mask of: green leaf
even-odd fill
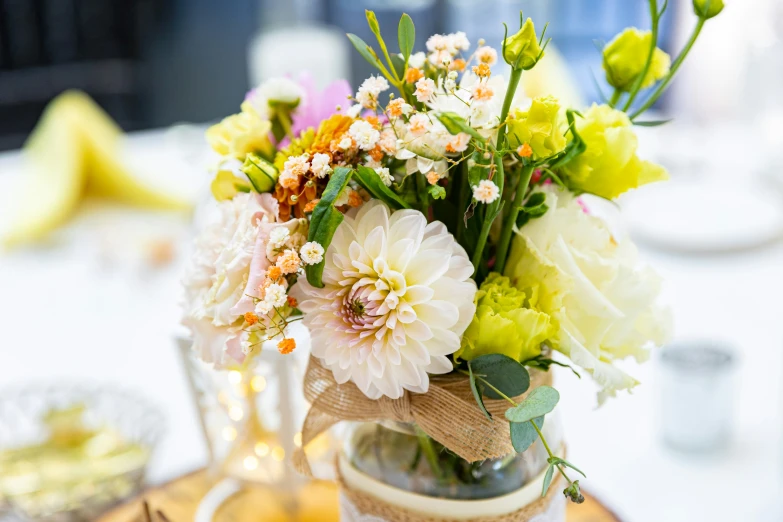
[[[369,45],[365,43],[362,39],[354,34],[348,33],[347,36],[353,45],[360,54],[367,61],[376,68],[380,69],[379,65],[379,61],[376,54]]]
[[[406,64],[411,54],[415,43],[415,26],[409,14],[403,13],[398,26],[398,43]]]
[[[559,400],[559,393],[553,388],[545,385],[536,388],[520,403],[516,407],[510,408],[505,412],[506,419],[511,422],[526,422],[551,412],[555,407]]]
[[[469,377],[471,390],[476,401],[479,407],[486,417],[491,420],[492,418],[491,414],[489,413],[484,404],[482,395],[479,384],[477,382],[473,373],[470,362],[468,362]]]
[[[540,430],[544,423],[544,416],[536,418],[531,421],[522,423],[510,423],[510,433],[512,445],[517,453],[521,453],[527,450],[538,438],[538,433],[530,422],[534,422]]]
[[[561,168],[583,153],[588,149],[586,144],[576,130],[575,120],[575,116],[581,116],[580,112],[570,109],[569,108],[566,112],[569,129],[572,135],[572,139],[569,143],[564,152],[557,160],[550,165],[550,169]]]
[[[548,490],[551,484],[555,467],[550,464],[545,475],[543,485],[541,498],[545,497]]]
[[[476,375],[498,390],[507,397],[516,397],[528,390],[530,383],[530,377],[528,371],[517,361],[505,355],[499,354],[488,354],[476,358],[471,361],[472,368]],[[488,397],[494,399],[504,398],[494,390],[486,386],[483,393]]]
[[[542,354],[522,362],[523,365],[527,367],[537,368],[543,371],[549,371],[551,366],[554,365],[570,369],[577,377],[581,379],[581,375],[571,366],[568,364],[544,357]]]
[[[326,252],[333,237],[335,231],[343,220],[343,214],[334,207],[334,203],[351,178],[352,172],[350,168],[344,167],[336,167],[330,179],[319,202],[312,213],[308,237],[308,241],[314,241],[320,244]],[[305,270],[308,282],[319,289],[323,287],[322,277],[325,263],[323,259],[319,264],[305,266]]]
[[[392,54],[390,58],[395,71],[400,78],[404,78],[406,68],[404,59],[397,54]]]
[[[446,191],[445,188],[439,185],[429,185],[428,191],[432,198],[437,200],[440,199],[445,199],[446,195]]]
[[[451,112],[443,112],[437,114],[437,117],[446,128],[450,134],[455,135],[459,134],[460,132],[468,134],[483,144],[486,140],[486,139],[474,129],[470,126],[467,123],[462,117],[455,113]]]
[[[468,168],[468,184],[471,188],[477,185],[482,179],[488,179],[489,173],[490,172],[491,158],[484,158],[484,152],[480,151],[477,151],[472,154],[473,165]]]
[[[563,465],[568,467],[574,470],[579,473],[586,479],[586,474],[569,462],[564,459],[557,457],[551,457],[546,461],[555,466],[559,465]]]
[[[366,189],[373,197],[382,201],[394,209],[409,208],[411,206],[407,203],[383,183],[376,171],[366,166],[359,165],[355,174],[356,181]]]
[[[517,219],[517,227],[520,228],[526,224],[530,220],[543,216],[547,211],[549,207],[545,204],[546,196],[543,192],[537,192],[532,194],[520,209]]]
[[[667,120],[644,121],[643,122],[635,121],[632,123],[636,126],[645,127],[655,127],[659,126],[664,125],[674,120],[671,119],[665,119]]]

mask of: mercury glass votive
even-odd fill
[[[707,341],[675,343],[663,349],[660,358],[660,378],[659,415],[661,435],[665,444],[675,450],[692,453],[713,453],[726,447],[730,440],[733,427],[733,397],[735,393],[734,374],[736,359],[733,349],[723,344]]]

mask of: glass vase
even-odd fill
[[[239,480],[245,483],[290,490],[301,484],[301,479],[290,466],[290,456],[301,443],[300,427],[306,410],[306,404],[300,391],[307,355],[305,350],[285,355],[279,353],[273,343],[267,343],[258,354],[241,368],[219,370],[199,359],[187,339],[181,339],[179,343],[189,383],[198,410],[201,427],[206,441],[209,457],[209,468],[214,474]]]
[[[396,515],[379,516],[378,512],[364,512],[353,496],[345,494],[348,489],[403,510],[411,520],[436,516],[454,520],[470,520],[484,517],[507,516],[539,501],[548,454],[538,441],[522,454],[513,453],[501,458],[472,463],[465,461],[429,437],[414,424],[386,423],[363,423],[354,425],[346,441],[338,463],[344,493],[341,498],[341,521],[346,522],[392,520]],[[518,519],[540,522],[563,522],[565,515],[565,499],[558,491],[534,517]],[[547,416],[544,433],[553,448],[562,448],[561,427],[556,415]]]

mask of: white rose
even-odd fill
[[[613,361],[631,356],[641,363],[648,358],[650,347],[663,345],[670,338],[671,320],[669,310],[657,304],[662,280],[651,268],[640,264],[636,247],[627,237],[613,237],[607,222],[590,213],[583,201],[569,193],[556,188],[546,188],[545,192],[548,209],[544,216],[531,220],[523,226],[514,240],[506,271],[513,284],[531,296],[531,305],[549,315],[558,332],[550,341],[553,347],[571,358],[573,362],[588,371],[601,386],[600,401],[622,389],[629,389],[638,384],[636,380],[612,365]]]

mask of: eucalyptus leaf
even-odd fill
[[[674,120],[671,119],[665,119],[667,120],[644,121],[635,121],[632,123],[636,126],[645,127],[655,127],[667,124]]]
[[[511,422],[526,422],[543,415],[550,413],[555,407],[559,400],[559,393],[552,387],[543,385],[534,389],[523,401],[516,406],[508,409],[505,413],[506,419]]]
[[[476,401],[479,407],[486,417],[491,420],[492,418],[491,414],[489,413],[484,404],[480,386],[477,382],[473,373],[470,362],[468,362],[469,377],[471,390]]]
[[[407,203],[388,187],[384,184],[376,171],[363,165],[359,165],[355,174],[356,181],[366,189],[373,197],[382,201],[394,209],[410,208],[410,205]]]
[[[545,497],[548,490],[551,484],[553,477],[555,467],[550,464],[545,475],[543,485],[541,497]]]
[[[480,142],[484,143],[486,139],[466,122],[464,118],[453,112],[442,112],[437,114],[437,117],[452,136],[461,133],[465,133],[471,136]]]
[[[343,214],[334,207],[334,203],[346,186],[352,175],[352,169],[345,167],[337,167],[332,174],[330,180],[312,214],[308,236],[308,241],[314,241],[320,244],[326,252],[337,228],[343,220]],[[306,266],[305,270],[308,282],[315,287],[320,288],[324,287],[322,279],[325,262],[323,259],[320,263]]]
[[[572,464],[564,459],[557,457],[552,457],[548,459],[549,463],[556,466],[559,465],[563,465],[568,467],[574,470],[579,473],[584,477],[587,478],[584,472],[583,472]]]
[[[348,33],[347,36],[353,45],[363,58],[375,67],[380,69],[377,56],[370,46],[363,41],[360,37],[352,33]]]
[[[544,416],[535,418],[531,421],[522,423],[510,423],[510,436],[513,447],[517,453],[521,453],[527,450],[538,438],[538,433],[531,423],[534,423],[540,430],[544,423]]]
[[[528,371],[517,361],[503,354],[488,354],[475,358],[470,362],[474,373],[492,386],[484,386],[484,395],[492,399],[502,399],[502,396],[491,388],[494,387],[507,397],[516,397],[527,391],[530,384],[530,377]]]
[[[400,49],[406,64],[411,54],[415,43],[415,26],[409,14],[403,13],[398,26],[398,41]]]

